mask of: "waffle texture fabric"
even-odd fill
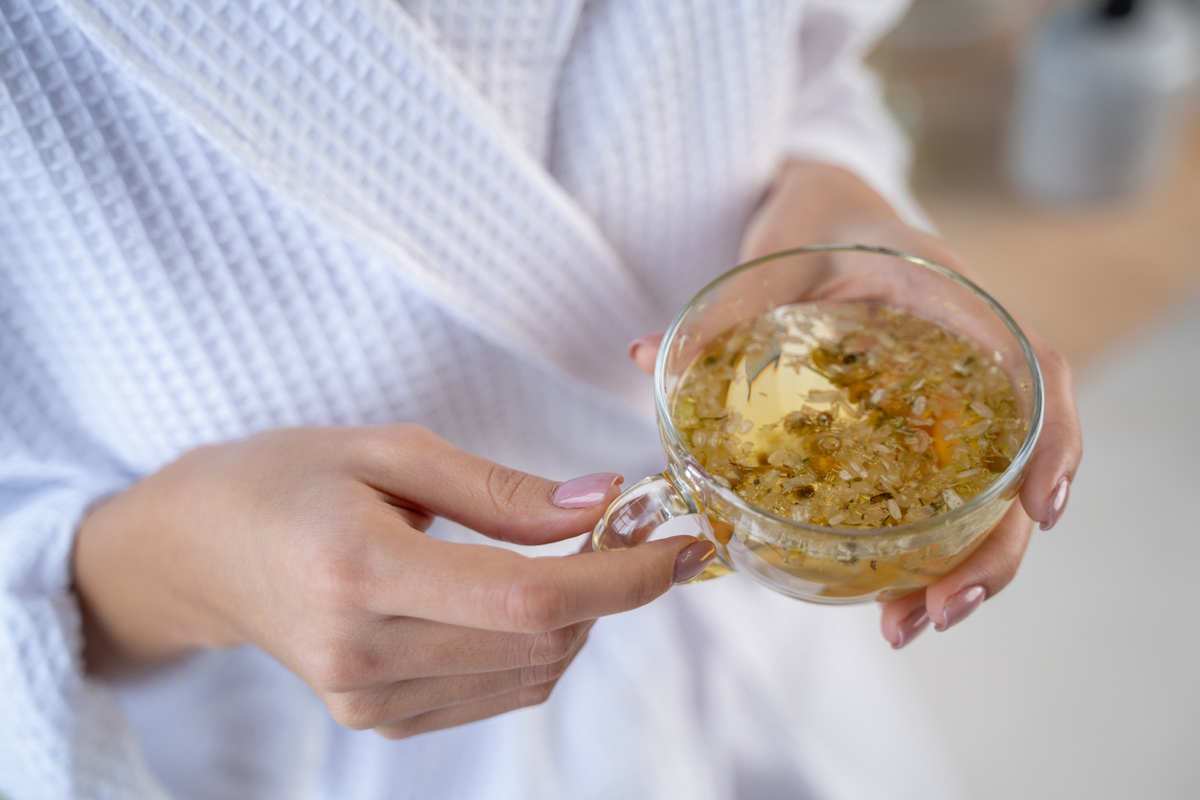
[[[14,798],[275,797],[551,798],[564,797],[937,796],[942,786],[935,749],[880,652],[870,612],[827,613],[771,596],[738,579],[672,593],[659,604],[603,623],[548,705],[397,744],[338,728],[300,681],[253,648],[202,654],[114,687],[82,674],[80,620],[69,571],[74,532],[87,508],[196,446],[283,425],[418,422],[486,457],[559,478],[598,469],[651,470],[660,462],[643,380],[625,362],[628,340],[664,326],[693,290],[734,261],[740,232],[780,160],[790,155],[847,165],[912,213],[903,185],[905,150],[859,60],[900,8],[883,0],[701,2],[410,0],[0,0],[0,793]],[[473,533],[441,525],[433,534],[468,541]]]

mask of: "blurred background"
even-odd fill
[[[965,796],[972,798],[1200,798],[1200,647],[1192,607],[1200,554],[1200,338],[1200,2],[1165,0],[1078,3],[1043,0],[916,0],[904,21],[871,56],[892,105],[915,141],[914,186],[931,219],[989,289],[1024,321],[1054,341],[1076,367],[1087,451],[1065,520],[1052,532],[1036,535],[1015,585],[953,634],[928,633],[899,656],[922,692],[962,773]]]

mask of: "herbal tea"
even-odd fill
[[[673,395],[672,418],[687,447],[708,473],[750,504],[784,518],[821,527],[875,529],[919,521],[958,508],[998,477],[1016,455],[1027,429],[1013,385],[997,359],[972,342],[932,322],[897,309],[869,303],[789,304],[719,335],[690,365]],[[921,586],[949,570],[970,551],[968,546],[920,550],[859,564],[852,535],[835,549],[836,557],[783,543],[758,541],[752,533],[737,531],[737,543],[789,574],[824,585],[826,596],[857,596],[885,587]],[[715,519],[720,544],[727,545],[735,530]]]

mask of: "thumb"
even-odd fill
[[[381,440],[371,446],[366,481],[396,498],[400,504],[450,519],[494,539],[530,545],[559,541],[591,530],[619,491],[622,476],[614,473],[592,473],[560,483],[492,462],[457,448],[424,428],[404,425],[372,430]]]
[[[630,343],[628,350],[629,357],[641,371],[648,375],[653,375],[655,367],[655,362],[664,334],[660,332],[643,336]]]

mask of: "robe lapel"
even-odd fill
[[[211,0],[61,0],[70,17],[103,53],[275,193],[361,248],[366,256],[403,272],[414,286],[470,327],[509,350],[597,386],[628,394],[624,343],[648,330],[657,317],[645,292],[589,218],[510,134],[494,111],[421,28],[393,0],[249,0],[242,2]]]

